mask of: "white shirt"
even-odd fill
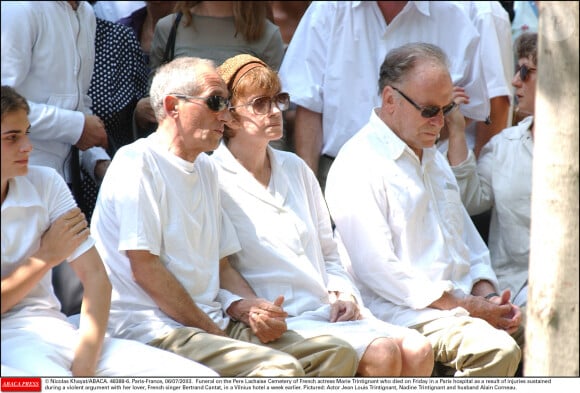
[[[1,59],[1,81],[3,85],[10,85],[26,98],[30,106],[29,119],[31,123],[30,138],[34,148],[30,156],[30,164],[52,167],[69,180],[69,163],[71,146],[77,143],[81,136],[84,125],[84,113],[90,113],[91,101],[87,94],[92,76],[95,57],[94,43],[96,26],[95,16],[88,2],[81,1],[76,11],[65,1],[49,1],[11,2],[2,1],[1,6],[1,28],[2,32]],[[108,160],[108,156],[102,148],[94,148],[82,153],[83,166],[92,174],[97,160]]]
[[[101,187],[91,225],[97,248],[106,264],[113,287],[109,331],[113,336],[134,339],[146,343],[178,327],[182,326],[161,311],[155,302],[134,280],[126,250],[146,250],[159,257],[161,261],[183,286],[199,307],[222,328],[226,327],[229,320],[222,312],[222,306],[216,299],[219,289],[219,259],[240,250],[234,230],[226,216],[222,216],[217,175],[217,170],[207,154],[200,154],[193,163],[179,158],[162,147],[157,132],[148,137],[137,141],[120,149],[111,163]]]
[[[404,44],[416,41],[428,42],[440,46],[448,56],[450,63],[450,73],[454,84],[465,87],[471,103],[461,106],[463,115],[476,120],[484,120],[489,114],[489,103],[480,58],[478,32],[464,10],[455,4],[448,2],[409,2],[401,12],[388,26],[375,1],[331,2],[315,2],[311,4],[302,18],[290,43],[281,66],[280,75],[284,89],[289,92],[293,102],[315,112],[322,113],[323,142],[322,153],[335,157],[341,146],[365,124],[369,111],[380,104],[378,88],[379,69],[389,51]]]
[[[284,309],[292,316],[297,316],[307,311],[317,310],[322,304],[329,304],[328,291],[353,293],[353,285],[341,264],[336,242],[333,237],[329,214],[315,176],[303,161],[295,154],[268,148],[272,171],[269,190],[263,187],[233,156],[223,143],[211,156],[220,163],[220,184],[224,209],[235,226],[242,249],[229,258],[232,264],[250,284],[258,296],[274,301],[278,295],[285,295]]]
[[[1,249],[2,257],[1,266],[3,278],[20,266],[32,255],[38,250],[42,236],[54,221],[76,205],[68,187],[60,176],[52,168],[40,167],[30,165],[27,175],[15,177],[9,180],[9,188],[7,196],[1,207]],[[60,302],[54,293],[51,279],[53,271],[48,271],[39,282],[19,303],[2,315],[3,324],[6,319],[15,320],[19,317],[25,327],[29,317],[54,317],[66,321],[65,315],[60,312]],[[70,262],[91,248],[94,244],[94,240],[89,236],[66,260]]]
[[[480,35],[479,51],[489,99],[496,97],[507,96],[511,102],[513,90],[511,83],[514,72],[514,57],[511,34],[511,24],[508,13],[498,1],[456,1],[469,16]],[[469,149],[473,149],[476,142],[476,122],[471,122],[466,129],[466,135]],[[440,141],[437,148],[443,153],[447,151],[448,140]],[[491,58],[496,61],[486,61]],[[512,121],[508,117],[508,122]],[[507,122],[503,127],[507,127]]]
[[[457,183],[448,163],[435,147],[423,150],[422,163],[410,148],[390,130],[373,110],[369,122],[341,150],[328,175],[326,197],[331,214],[352,261],[352,270],[366,305],[378,318],[399,325],[410,326],[446,315],[466,314],[464,309],[445,311],[428,308],[429,304],[440,298],[444,291],[453,292],[459,296],[470,293],[475,282],[482,279],[490,281],[497,289],[497,281],[489,260],[489,253],[461,202]]]
[[[94,12],[97,17],[113,22],[116,22],[120,19],[129,16],[133,12],[141,8],[146,7],[146,1],[104,1],[98,0],[93,6]]]
[[[242,247],[240,251],[229,257],[232,264],[250,284],[258,296],[273,301],[279,294],[285,297],[283,307],[289,314],[287,321],[288,327],[306,338],[324,334],[331,334],[350,342],[361,358],[371,342],[380,337],[400,337],[411,334],[408,330],[377,320],[362,304],[359,292],[341,263],[347,255],[339,251],[332,231],[329,214],[319,185],[315,176],[308,166],[295,154],[268,148],[271,166],[271,179],[268,189],[264,188],[233,156],[223,143],[212,155],[220,164],[220,184],[223,206],[235,227]],[[357,297],[363,320],[331,323],[328,291],[336,291],[353,294]]]
[[[530,32],[537,33],[539,21],[537,4],[533,1],[514,1],[513,3],[515,15],[512,24],[512,37],[514,41],[523,33]]]
[[[517,296],[527,284],[530,242],[531,187],[532,179],[533,141],[530,129],[533,119],[531,115],[521,121],[517,126],[508,128],[492,138],[483,148],[477,163],[471,150],[464,162],[452,168],[460,187],[462,200],[467,210],[471,215],[478,214],[491,208],[492,212],[488,242],[492,264],[499,281],[500,289],[510,288],[513,300],[519,300],[515,303],[521,306],[526,304],[526,296]]]

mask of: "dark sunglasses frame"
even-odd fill
[[[423,106],[425,107],[420,106],[407,96],[401,91],[395,87],[391,86],[397,92],[413,106],[420,111],[422,117],[426,118],[430,118],[434,117],[438,115],[441,110],[444,116],[448,114],[455,108],[457,104],[453,102],[443,107],[433,106]]]
[[[515,73],[519,73],[519,77],[522,82],[525,82],[529,77],[530,73],[537,70],[537,68],[528,67],[528,66],[524,64],[522,65],[517,65]]]
[[[230,107],[230,102],[228,98],[216,95],[205,97],[192,96],[180,94],[169,94],[179,99],[190,100],[203,100],[209,109],[214,112],[220,112],[225,110]]]
[[[272,109],[272,102],[282,111],[288,110],[290,103],[290,95],[285,92],[281,92],[272,97],[264,96],[257,97],[248,103],[230,107],[229,109],[233,110],[239,107],[247,106],[251,105],[254,113],[259,115],[268,114]],[[264,99],[268,99],[268,107],[267,111],[263,112],[257,111],[255,106],[256,102]],[[287,105],[284,109],[280,107],[280,102],[287,101]]]

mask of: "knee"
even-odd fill
[[[357,374],[361,376],[383,376],[385,377],[400,376],[402,369],[402,355],[398,345],[394,340],[387,338],[379,338],[375,340],[368,346],[363,355],[360,362]]]
[[[434,353],[431,344],[427,338],[422,335],[417,333],[405,337],[402,343],[402,351],[403,365],[402,376],[430,376],[434,366]]]
[[[273,357],[268,361],[261,364],[256,374],[260,376],[285,377],[296,377],[305,376],[305,372],[301,364],[297,359],[290,355],[282,353]]]
[[[331,376],[335,377],[346,376],[354,376],[358,366],[358,356],[354,348],[347,342],[333,336],[327,344],[331,346],[331,350],[327,351],[328,356],[324,363],[328,363],[326,367],[324,367],[324,375],[320,376]]]
[[[517,370],[521,360],[522,356],[521,350],[520,348],[514,339],[508,336],[508,338],[502,343],[500,351],[501,351],[501,359],[504,364],[507,371],[507,376],[514,376]]]

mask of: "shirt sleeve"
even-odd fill
[[[323,93],[324,73],[326,66],[326,56],[327,46],[330,41],[331,27],[331,14],[335,11],[331,4],[319,4],[313,2],[302,17],[284,56],[280,70],[280,77],[283,89],[289,93],[293,102],[315,112],[322,113],[323,107]]]
[[[482,150],[479,160],[476,162],[474,153],[470,150],[467,159],[458,165],[451,168],[459,185],[462,202],[470,215],[474,215],[479,214],[488,210],[492,207],[494,201],[493,192],[491,185],[493,150],[492,144],[488,143]]]
[[[69,188],[61,176],[51,168],[43,168],[42,175],[44,175],[43,181],[45,182],[44,186],[45,198],[47,198],[48,203],[49,219],[51,224],[57,219],[70,210],[78,206],[77,205]],[[94,246],[95,243],[92,237],[89,236],[67,259],[68,263],[74,260]]]

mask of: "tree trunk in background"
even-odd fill
[[[531,225],[531,243],[524,376],[579,376],[579,124],[578,120],[579,106],[579,36],[578,32],[579,2],[554,1],[540,1],[538,61],[538,75],[536,96]]]

